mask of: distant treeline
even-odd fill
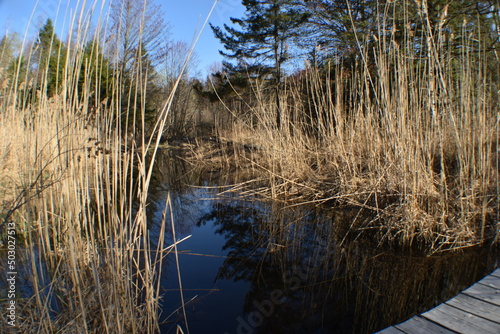
[[[378,55],[395,51],[432,76],[439,77],[443,68],[433,66],[445,59],[452,64],[462,57],[477,57],[473,62],[485,64],[492,81],[498,83],[499,6],[497,1],[445,0],[367,0],[241,0],[246,10],[243,18],[231,18],[231,23],[222,27],[212,26],[213,32],[223,45],[226,60],[205,79],[195,78],[190,71],[191,67],[183,74],[171,111],[167,137],[190,134],[196,125],[219,122],[230,126],[232,117],[237,116],[253,123],[252,109],[257,98],[265,97],[274,107],[274,124],[279,130],[284,117],[281,95],[293,85],[303,90],[304,109],[299,113],[311,122],[318,113],[304,83],[304,73],[311,69],[317,70],[324,78],[343,78],[345,87],[355,84],[357,69],[368,70],[373,95],[377,84]],[[66,97],[97,108],[113,94],[120,97],[120,110],[130,118],[141,103],[146,109],[145,121],[152,124],[181,72],[189,47],[186,43],[170,41],[168,34],[169,27],[162,17],[160,7],[148,1],[143,15],[143,3],[129,0],[120,0],[111,5],[109,28],[80,40],[68,39],[65,43],[55,34],[53,23],[49,18],[32,41],[22,46],[17,34],[4,35],[0,40],[0,59],[1,89],[15,89],[19,106],[37,102],[37,93],[50,97],[64,93],[66,85],[77,85],[76,96]],[[339,92],[346,107],[353,107],[355,98],[352,94]],[[67,55],[69,49],[80,49],[82,56],[75,58]],[[399,73],[392,73],[394,81]]]
[[[137,110],[145,110],[144,118],[148,125],[154,124],[156,118],[168,97],[176,81],[180,77],[179,85],[172,109],[178,111],[169,120],[168,133],[186,132],[191,110],[195,109],[192,94],[192,82],[193,60],[180,75],[190,47],[187,43],[170,39],[170,25],[164,21],[161,7],[151,2],[121,0],[112,2],[109,8],[109,17],[105,22],[100,20],[97,27],[90,29],[76,25],[64,40],[57,35],[54,22],[50,18],[40,25],[37,34],[22,42],[19,32],[0,35],[0,96],[14,98],[17,106],[21,108],[39,103],[45,98],[62,97],[72,103],[78,103],[92,110],[107,107],[111,101],[120,103],[116,117],[124,118],[137,118],[136,125],[141,116]],[[122,122],[123,126],[127,126],[128,122]],[[127,131],[132,131],[130,125]]]
[[[498,1],[444,0],[398,0],[394,1],[376,0],[361,1],[355,0],[242,0],[247,12],[242,18],[231,18],[232,25],[212,26],[213,32],[226,49],[220,52],[228,60],[212,75],[213,89],[206,93],[213,101],[223,97],[233,108],[233,112],[244,115],[251,111],[256,82],[261,82],[261,93],[268,97],[270,102],[275,104],[275,125],[279,128],[283,118],[283,107],[279,97],[291,89],[287,84],[300,81],[310,69],[318,70],[326,78],[343,78],[345,88],[356,84],[356,72],[368,70],[372,94],[377,86],[381,55],[393,53],[406,59],[430,77],[439,77],[444,69],[434,65],[448,61],[457,68],[452,71],[459,72],[460,59],[473,57],[471,64],[477,63],[486,64],[487,71],[498,84],[499,6]],[[345,93],[341,99],[349,109],[356,103],[351,93]],[[306,109],[311,109],[311,97],[305,91]],[[401,73],[392,73],[394,81]]]

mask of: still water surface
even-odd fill
[[[177,240],[192,235],[179,245],[179,260],[188,324],[183,319],[175,258],[172,253],[165,259],[161,281],[163,301],[162,333],[174,333],[177,325],[193,334],[204,333],[371,333],[426,310],[451,297],[489,272],[497,265],[497,255],[490,249],[472,249],[465,251],[428,256],[408,250],[386,249],[367,237],[345,239],[345,225],[356,215],[356,211],[310,207],[287,208],[282,205],[250,199],[242,200],[238,193],[224,196],[217,196],[222,189],[198,178],[197,183],[211,187],[180,186],[179,181],[185,185],[194,181],[175,177],[161,183],[161,176],[151,196],[153,213],[151,231],[153,235],[157,234],[167,195],[171,195]],[[172,242],[172,230],[166,229],[167,242]]]

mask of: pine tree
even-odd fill
[[[409,42],[413,45],[413,49],[418,52],[420,57],[425,57],[428,43],[432,43],[436,46],[441,45],[446,42],[460,53],[464,42],[470,45],[474,44],[478,50],[482,44],[483,49],[492,50],[499,41],[499,36],[496,30],[499,9],[498,1],[492,0],[481,1],[467,0],[404,0],[400,1],[382,0],[300,0],[301,4],[311,15],[308,26],[308,39],[303,41],[304,45],[311,50],[319,46],[327,56],[346,57],[360,52],[360,48],[370,40],[371,36],[384,34],[391,35],[388,41],[394,40],[401,44]],[[428,36],[432,36],[432,41],[426,40]]]
[[[12,83],[15,78],[17,65],[19,62],[19,58],[15,56],[20,47],[20,42],[19,37],[15,32],[14,34],[4,35],[0,40],[0,90],[8,87],[10,83]]]
[[[377,12],[377,6],[382,1],[378,0],[368,0],[364,1],[350,0],[302,0],[301,3],[311,15],[308,25],[308,38],[302,41],[302,46],[307,49],[313,51],[318,49],[329,57],[339,57],[343,58],[350,57],[359,52],[360,43],[364,43],[376,31],[375,24]]]
[[[8,67],[11,61],[15,58],[14,56],[16,52],[20,45],[19,37],[15,32],[14,34],[4,35],[0,40],[0,68],[4,68]]]
[[[211,25],[214,35],[220,40],[227,52],[219,51],[223,56],[237,61],[236,66],[226,65],[231,72],[246,72],[252,75],[263,78],[269,78],[275,90],[276,108],[276,125],[279,129],[281,125],[280,91],[283,72],[283,65],[290,59],[292,46],[297,38],[301,36],[300,28],[307,20],[309,14],[301,10],[293,1],[285,0],[241,0],[246,9],[245,18],[230,18],[233,25],[239,26],[239,29],[226,25],[222,28]]]
[[[63,43],[59,39],[55,33],[52,21],[53,20],[47,19],[46,23],[40,30],[38,34],[38,38],[34,46],[38,61],[37,64],[38,70],[37,81],[39,88],[44,89],[48,97],[50,97],[58,93],[63,81],[63,77],[66,58],[66,49]]]
[[[139,111],[144,111],[146,119],[152,119],[153,114],[156,110],[155,101],[161,98],[155,82],[157,74],[155,68],[162,60],[165,46],[168,42],[169,26],[163,19],[161,7],[150,0],[118,0],[112,2],[110,9],[110,16],[111,26],[107,42],[108,47],[107,52],[117,80],[121,98],[121,111],[122,117],[128,115],[127,121],[138,126],[140,118]],[[132,130],[130,125],[127,130]]]
[[[84,47],[78,85],[78,90],[82,98],[89,97],[89,104],[95,106],[111,94],[112,78],[112,72],[108,60],[104,56],[101,48],[99,44],[96,40],[91,40]]]

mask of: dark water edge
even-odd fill
[[[157,186],[153,192],[152,221],[158,222],[168,193],[172,197],[174,218],[178,239],[188,235],[193,235],[179,246],[179,258],[188,324],[183,321],[175,260],[171,255],[165,261],[161,282],[163,296],[162,333],[174,333],[179,324],[185,332],[188,325],[191,334],[204,333],[372,333],[425,311],[455,295],[496,268],[499,263],[498,247],[475,247],[429,256],[411,249],[397,249],[380,245],[369,237],[345,238],[345,227],[357,212],[343,209],[308,207],[287,208],[281,204],[250,199],[242,200],[237,192],[217,198],[227,180],[209,180],[207,174],[194,176],[178,162],[166,164],[157,179]],[[188,187],[191,183],[208,187]],[[168,179],[162,181],[161,175],[169,175]],[[156,228],[154,224],[151,229],[153,236]],[[167,228],[166,237],[172,234]]]
[[[178,325],[188,333],[372,333],[423,312],[451,298],[500,266],[500,254],[498,246],[472,247],[453,252],[444,252],[428,257],[421,249],[410,247],[391,247],[386,244],[381,244],[368,233],[346,235],[347,228],[359,213],[358,209],[332,208],[311,206],[287,207],[282,203],[263,201],[255,196],[242,199],[242,191],[222,193],[229,189],[228,185],[243,181],[246,176],[235,173],[225,175],[217,171],[199,169],[171,156],[159,158],[151,190],[149,206],[150,238],[153,242],[165,237],[165,245],[172,244],[172,232],[169,221],[164,235],[160,234],[160,223],[167,196],[171,197],[177,239],[192,235],[179,245],[179,262],[186,305],[187,325],[182,312],[175,258],[171,253],[163,261],[160,279],[162,311],[160,333],[175,333]],[[58,296],[52,288],[51,275],[45,263],[40,249],[35,244],[30,248],[19,248],[16,253],[18,264],[17,286],[19,295],[27,301],[35,294],[32,277],[36,276],[44,298],[50,303],[50,317],[55,320],[61,311]],[[7,275],[0,278],[0,302],[6,302]],[[0,270],[6,274],[7,255],[2,251]]]

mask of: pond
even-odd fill
[[[345,226],[358,215],[358,210],[320,207],[293,207],[248,196],[244,198],[241,192],[227,192],[226,185],[235,181],[212,177],[213,173],[192,174],[181,160],[160,162],[151,194],[151,232],[154,240],[159,234],[159,227],[167,196],[170,196],[177,240],[191,236],[178,245],[178,259],[186,317],[183,312],[176,258],[172,252],[165,258],[160,280],[162,291],[161,333],[175,333],[177,325],[193,334],[202,333],[372,333],[426,310],[453,296],[498,266],[497,252],[487,248],[474,248],[428,256],[416,250],[388,248],[367,236],[345,238]],[[167,244],[173,242],[171,228],[166,228],[165,235]]]

